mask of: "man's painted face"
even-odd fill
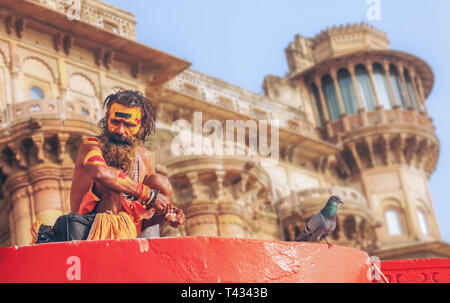
[[[140,107],[127,107],[123,105],[118,103],[114,103],[110,109],[110,113],[108,121],[108,128],[111,133],[115,133],[125,137],[131,138],[137,134],[140,128],[141,120],[142,113]]]

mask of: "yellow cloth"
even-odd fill
[[[30,231],[32,235],[32,242],[29,244],[31,245],[35,244],[37,242],[39,230],[40,230],[41,225],[43,225],[43,222],[39,221],[36,221],[32,226],[30,229]]]
[[[127,213],[121,212],[117,215],[107,212],[103,213],[98,213],[95,218],[90,230],[87,240],[96,240],[117,239],[121,239],[136,238],[137,234],[136,227],[133,221]]]

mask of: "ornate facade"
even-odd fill
[[[433,84],[433,73],[426,63],[413,55],[391,50],[385,34],[365,24],[336,27],[323,31],[314,38],[297,37],[285,50],[290,73],[285,77],[266,76],[263,83],[264,95],[250,92],[188,68],[190,63],[136,42],[134,15],[96,0],[84,0],[73,15],[73,2],[60,0],[1,0],[0,5],[0,201],[0,246],[25,245],[31,241],[30,226],[36,219],[52,225],[58,216],[69,211],[68,193],[71,185],[75,157],[82,137],[98,134],[96,123],[103,114],[100,103],[115,89],[135,89],[144,92],[157,107],[158,127],[147,146],[153,153],[158,172],[169,176],[175,190],[175,202],[187,215],[186,225],[178,230],[162,225],[162,236],[197,236],[204,235],[291,241],[303,229],[304,223],[322,207],[331,194],[340,195],[346,204],[338,212],[338,226],[330,239],[333,243],[360,248],[381,258],[450,257],[450,246],[441,240],[427,183],[428,178],[435,168],[440,146],[425,102]],[[172,124],[181,119],[192,125],[199,111],[203,120],[225,125],[228,120],[254,121],[259,127],[263,120],[279,120],[279,141],[279,159],[276,165],[267,166],[265,155],[248,156],[252,132],[247,131],[244,146],[234,146],[244,152],[230,155],[184,153],[175,156],[172,145],[177,135]],[[201,125],[200,136],[209,134]]]

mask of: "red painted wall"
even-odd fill
[[[196,283],[217,282],[370,282],[367,277],[368,265],[368,255],[364,252],[356,249],[336,246],[329,249],[325,244],[292,242],[277,242],[257,240],[210,237],[182,237],[178,238],[163,238],[147,240],[139,239],[65,242],[29,246],[0,248],[0,282],[192,282]]]

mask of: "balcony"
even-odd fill
[[[31,100],[25,101],[12,105],[8,104],[7,108],[0,113],[0,121],[3,126],[18,124],[31,118],[47,117],[48,118],[58,118],[63,120],[70,119],[84,120],[96,124],[100,117],[99,111],[91,106],[75,101],[65,101],[58,99],[43,99],[39,100]]]
[[[325,187],[305,189],[296,193],[296,197],[294,196],[285,197],[279,200],[277,204],[280,211],[280,217],[283,219],[288,217],[295,213],[308,214],[313,214],[321,210],[330,196],[335,195],[339,196],[344,202],[345,207],[363,210],[366,212],[367,202],[364,196],[358,191],[350,187],[335,186],[331,187]]]
[[[394,126],[398,126],[400,128],[415,128],[420,129],[428,133],[434,134],[435,129],[431,118],[427,117],[424,113],[419,113],[415,111],[398,108],[396,109],[386,110],[382,109],[369,112],[361,111],[357,114],[344,116],[339,120],[330,123],[327,136],[331,138],[335,137],[338,134],[348,132],[359,132],[365,129],[370,130],[376,127],[386,127],[390,129]]]
[[[134,15],[130,13],[108,4],[97,0],[25,0],[27,1],[53,10],[62,14],[65,14],[69,20],[77,20],[103,29],[110,32],[129,39],[137,40],[135,28],[136,23]]]
[[[166,84],[166,88],[216,106],[225,110],[233,112],[235,117],[239,114],[255,120],[278,120],[281,128],[309,137],[318,139],[319,135],[314,126],[306,120],[306,115],[302,110],[286,105],[262,95],[245,90],[236,86],[231,85],[225,82],[189,69],[184,71]]]

